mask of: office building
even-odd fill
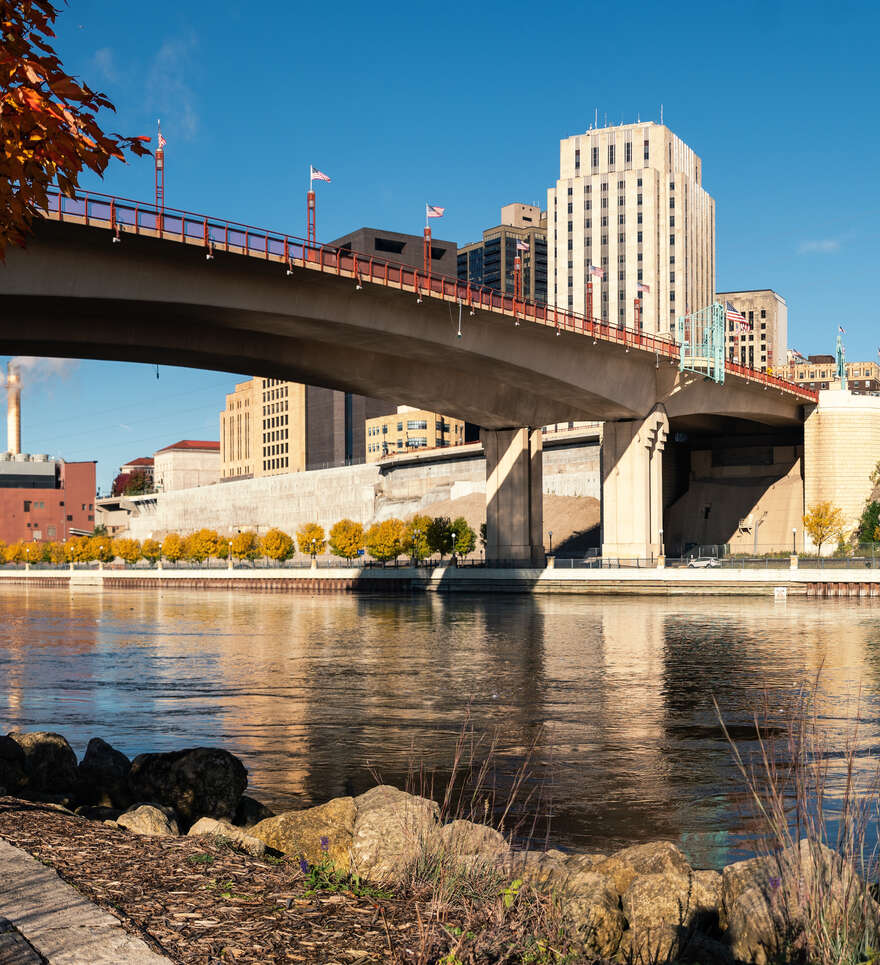
[[[227,396],[225,410],[220,415],[220,481],[265,476],[365,462],[364,425],[367,419],[394,411],[394,406],[386,402],[346,392],[281,380],[256,378],[236,385],[235,390]]]
[[[743,328],[732,320],[725,323],[725,354],[727,358],[761,371],[773,372],[786,365],[788,325],[788,309],[784,298],[773,290],[758,290],[717,293],[716,300],[725,306],[729,303],[744,316],[748,328]]]
[[[702,160],[667,127],[651,122],[596,129],[560,141],[560,177],[548,191],[548,264],[549,304],[587,314],[587,283],[592,280],[592,315],[614,325],[633,327],[636,322],[636,302],[638,298],[638,327],[648,333],[674,334],[677,317],[710,306],[715,294],[715,203],[702,186]],[[591,266],[604,270],[603,281],[590,273]]]
[[[438,448],[459,445],[465,443],[465,423],[433,412],[403,405],[398,407],[396,413],[365,420],[366,462],[375,462],[387,455],[427,448]]]
[[[547,299],[547,234],[546,213],[536,206],[516,202],[502,206],[500,224],[483,232],[482,240],[459,248],[457,260],[457,276],[460,281],[510,294],[515,294],[515,257],[521,256],[522,284],[522,295],[525,299],[545,303]],[[528,245],[527,249],[518,248],[518,243]]]
[[[220,477],[220,443],[216,441],[185,439],[159,450],[154,455],[154,484],[157,491],[166,492],[212,485],[218,482]]]
[[[778,375],[805,387],[818,391],[839,387],[836,358],[831,355],[811,355],[805,358],[792,351],[789,364],[776,371]],[[880,364],[876,362],[845,362],[847,387],[853,394],[866,395],[880,395]]]

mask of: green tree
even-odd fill
[[[149,538],[144,540],[141,549],[142,557],[152,563],[159,560],[162,555],[162,548],[160,543],[154,539]]]
[[[353,559],[365,546],[365,536],[363,526],[359,523],[347,518],[337,521],[330,531],[329,548],[334,555],[349,560]]]
[[[288,534],[276,528],[272,528],[260,538],[260,550],[263,555],[272,560],[279,562],[289,559],[294,554],[294,542]]]
[[[305,523],[299,529],[296,534],[297,542],[300,553],[314,557],[324,553],[326,548],[325,530],[318,523]]]
[[[232,538],[231,545],[231,551],[233,558],[241,560],[255,560],[260,554],[260,543],[259,538],[256,532],[248,530],[239,532]]]
[[[432,552],[439,554],[441,561],[446,554],[451,552],[453,543],[453,534],[451,520],[447,517],[434,517],[428,526],[427,535],[428,544]]]
[[[365,542],[367,552],[375,559],[382,562],[387,562],[397,558],[403,550],[403,543],[405,531],[405,525],[401,519],[393,518],[372,525],[367,532]]]
[[[0,11],[2,23],[2,55],[0,59],[0,239],[0,261],[8,244],[22,245],[37,210],[48,207],[48,191],[54,182],[65,195],[73,195],[83,170],[102,175],[112,157],[124,160],[124,150],[140,156],[149,153],[140,139],[105,134],[96,120],[100,111],[114,107],[106,97],[66,73],[50,41],[54,38],[53,25],[58,12],[49,0],[30,0],[26,2],[4,2]]]
[[[479,537],[482,548],[485,550],[488,541],[487,528],[487,524],[484,520],[481,524],[479,528]]]
[[[121,558],[125,562],[129,564],[134,564],[142,557],[142,549],[139,541],[131,538],[121,537],[112,541],[112,549],[114,556]]]
[[[877,540],[876,533],[880,524],[880,501],[872,500],[865,505],[859,524],[857,533],[859,543],[867,543]]]
[[[163,540],[161,548],[162,556],[170,562],[176,562],[183,558],[184,554],[184,539],[177,533],[168,533]]]
[[[409,554],[416,563],[429,557],[432,552],[428,542],[427,533],[432,517],[425,515],[416,515],[407,522],[402,545],[403,552]]]
[[[829,501],[820,501],[812,506],[803,518],[804,527],[817,548],[817,557],[821,555],[822,545],[830,539],[842,537],[845,523],[842,511]]]
[[[474,549],[476,545],[476,533],[469,525],[464,517],[458,517],[451,523],[451,528],[454,536],[453,549],[454,554],[460,557],[464,557],[470,554]]]

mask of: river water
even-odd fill
[[[840,748],[856,715],[863,720],[862,747],[875,745],[880,717],[880,601],[692,597],[675,599],[625,597],[416,595],[405,598],[277,595],[231,591],[73,591],[0,586],[0,728],[62,732],[80,755],[91,736],[102,736],[128,754],[209,744],[225,747],[245,760],[252,794],[276,809],[306,806],[372,786],[375,774],[402,787],[412,766],[447,774],[459,735],[470,726],[483,742],[498,741],[493,772],[502,795],[525,759],[542,797],[541,812],[551,814],[549,843],[567,848],[600,850],[663,837],[679,841],[697,865],[714,868],[747,852],[749,828],[741,803],[743,787],[713,706],[713,696],[746,757],[754,751],[752,716],[764,703],[784,717],[800,687],[819,676],[816,709],[822,733]]]

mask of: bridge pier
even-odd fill
[[[529,565],[544,566],[543,529],[542,459],[542,434],[540,429],[519,428],[495,430],[480,429],[480,438],[486,455],[487,560],[517,560]]]
[[[663,526],[662,456],[669,428],[668,418],[663,410],[656,407],[647,418],[640,420],[605,422],[601,450],[602,507],[601,516],[602,556],[614,558],[657,558],[662,552],[660,532]]]

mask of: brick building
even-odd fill
[[[64,541],[72,535],[91,533],[94,528],[94,508],[96,485],[96,462],[67,462],[38,455],[0,453],[0,539],[8,544],[23,540],[29,542]]]

